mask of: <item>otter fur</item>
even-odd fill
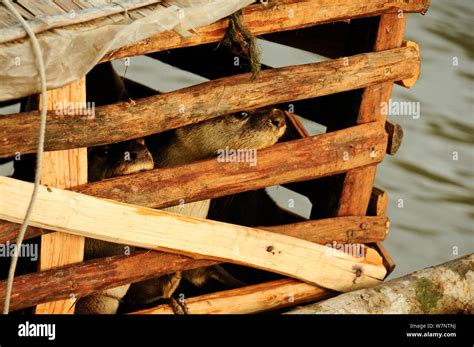
[[[138,139],[115,144],[95,147],[88,150],[88,169],[89,181],[93,182],[108,178],[129,174],[145,170],[153,169],[154,165],[152,156],[146,147],[143,139]],[[116,313],[120,302],[127,292],[131,284],[127,284],[87,296],[78,300],[76,304],[76,313],[81,314],[109,314]],[[126,246],[94,239],[86,238],[84,258],[86,260],[103,257],[124,254],[128,247],[128,251],[132,251],[133,247]]]
[[[239,112],[190,125],[162,134],[151,136],[145,139],[146,144],[140,139],[116,144],[94,147],[88,151],[89,167],[89,181],[95,181],[154,168],[181,165],[216,156],[217,152],[226,148],[256,150],[273,145],[284,133],[286,128],[284,112],[268,107],[260,109]],[[232,287],[243,285],[225,271],[220,265],[179,272],[133,284],[114,288],[79,299],[76,308],[76,313],[116,313],[120,302],[124,297],[129,303],[137,305],[151,303],[162,298],[170,298],[183,278],[199,288],[212,278]],[[95,94],[91,88],[87,93],[100,104],[107,104],[126,99],[129,94],[123,81],[116,73],[110,64],[101,64],[88,76],[88,80],[102,83],[88,83],[89,86],[102,85],[105,80],[109,91],[104,97],[100,86]],[[85,259],[123,254],[126,246],[86,238]],[[195,217],[206,218],[209,210],[210,200],[204,200],[164,209],[169,211]]]
[[[146,145],[140,140],[105,146],[91,149],[89,153],[89,176],[91,180],[100,180],[148,169],[181,165],[215,156],[219,150],[227,147],[238,149],[259,149],[274,145],[285,131],[285,116],[281,110],[266,108],[237,113],[186,126],[172,131],[167,137],[166,143],[158,140],[156,136],[146,138]],[[83,298],[78,303],[76,309],[77,313],[115,313],[122,298],[130,305],[146,305],[161,299],[170,299],[183,278],[199,288],[212,278],[230,287],[242,286],[242,283],[231,276],[219,265],[175,273],[112,289]],[[86,252],[88,257],[107,256],[124,253],[124,246],[89,239],[86,243]],[[205,218],[208,212],[209,199],[164,209],[173,212]],[[128,152],[129,161],[125,160]],[[152,151],[153,160],[149,157]]]
[[[256,150],[271,146],[276,143],[286,130],[286,125],[284,111],[268,107],[260,109],[246,111],[212,119],[173,130],[164,144],[153,136],[146,139],[147,145],[153,154],[156,168],[180,165],[216,156],[218,151],[226,148]],[[219,265],[184,271],[182,274],[176,274],[168,279],[152,279],[132,284],[125,300],[132,305],[143,304],[148,304],[162,298],[169,298],[177,287],[182,277],[197,287],[201,287],[211,279],[217,280],[229,287],[238,287],[244,284],[233,277]],[[206,218],[209,210],[210,199],[198,202],[186,203],[182,206],[175,206],[164,210],[190,216]],[[168,286],[163,288],[164,282]]]

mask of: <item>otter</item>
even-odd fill
[[[285,115],[282,111],[272,108],[265,108],[240,112],[190,125],[162,134],[154,135],[145,139],[145,143],[141,140],[106,146],[91,149],[89,153],[89,176],[91,180],[99,180],[147,169],[173,166],[192,162],[216,156],[218,151],[227,147],[238,149],[260,149],[273,145],[286,131]],[[112,289],[83,298],[77,303],[76,313],[116,313],[121,299],[130,305],[143,305],[153,303],[160,299],[170,299],[183,278],[200,288],[212,278],[230,287],[243,286],[242,282],[234,278],[221,266],[217,265],[175,273]],[[86,241],[86,252],[90,258],[124,253],[124,247],[96,240]],[[164,209],[173,212],[206,218],[209,207],[209,200]],[[175,308],[176,303],[172,302]]]
[[[153,169],[154,165],[153,159],[151,154],[146,147],[143,139],[137,139],[116,144],[94,147],[88,149],[88,175],[90,183],[108,178],[134,173],[141,171]],[[128,291],[130,284],[127,284],[87,296],[78,300],[76,304],[76,313],[81,314],[106,314],[115,313],[119,306],[120,301]],[[128,247],[130,251],[135,248],[126,246],[94,239],[86,238],[85,245],[84,260],[123,254]]]
[[[284,133],[286,129],[286,125],[284,112],[275,108],[268,107],[259,109],[239,112],[190,125],[174,130],[168,144],[157,148],[148,137],[146,143],[154,155],[155,165],[159,167],[180,165],[216,156],[217,152],[226,148],[237,149],[251,149],[258,150],[275,144]]]
[[[278,109],[266,108],[240,112],[230,115],[216,118],[146,138],[146,144],[140,139],[111,145],[101,146],[90,149],[88,153],[89,169],[89,181],[95,181],[149,169],[184,164],[214,156],[218,150],[226,148],[257,150],[275,144],[285,131],[286,127],[284,113]],[[110,289],[81,299],[76,308],[77,313],[115,313],[121,300],[127,292],[126,301],[136,304],[144,304],[160,299],[170,299],[183,277],[199,288],[212,278],[230,287],[240,286],[244,284],[234,278],[218,265],[171,274],[135,284]],[[88,97],[98,105],[106,104],[155,94],[154,91],[139,88],[119,76],[109,62],[97,66],[87,75]],[[86,239],[85,259],[124,253],[124,246],[91,239]],[[171,207],[164,210],[196,217],[206,218],[209,210],[210,200],[191,203],[186,203],[184,207]],[[107,86],[105,95],[102,85]],[[145,91],[148,95],[142,95]]]
[[[164,142],[155,135],[146,138],[146,144],[154,156],[155,167],[166,167],[184,164],[216,156],[218,151],[226,148],[256,150],[271,146],[276,143],[286,130],[285,113],[279,109],[268,107],[252,110],[239,112],[179,128],[170,132]],[[216,280],[231,288],[243,286],[244,283],[236,279],[219,265],[194,269],[170,275],[166,278],[152,279],[132,284],[124,301],[131,305],[149,304],[163,298],[170,298],[183,278],[197,287],[201,287],[211,279]],[[206,218],[209,210],[210,200],[200,201],[168,208],[164,210],[196,217]]]

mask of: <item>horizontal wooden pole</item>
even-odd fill
[[[111,257],[95,259],[79,263],[67,265],[59,268],[17,276],[14,281],[10,307],[12,311],[36,305],[42,303],[72,298],[71,304],[77,299],[91,294],[100,291],[129,283],[137,282],[151,278],[162,276],[169,273],[217,264],[219,262],[208,260],[199,260],[179,255],[153,251],[138,251],[128,255],[120,255]],[[5,295],[6,281],[0,281],[0,304],[4,303]]]
[[[396,82],[397,84],[406,88],[410,88],[414,86],[418,80],[421,74],[421,65],[419,65],[417,70],[414,76],[410,78],[397,81]],[[406,40],[402,42],[402,47],[413,47],[418,51],[418,55],[420,55],[421,57],[419,44],[413,41]]]
[[[257,165],[251,167],[249,163],[221,163],[213,159],[170,168],[162,168],[120,177],[71,188],[72,190],[89,195],[155,208],[160,208],[178,205],[183,198],[185,203],[223,196],[274,185],[306,180],[337,174],[355,168],[379,163],[383,160],[387,141],[387,136],[381,125],[376,123],[370,123],[312,137],[281,143],[257,152]]]
[[[294,66],[262,71],[257,80],[253,81],[249,73],[227,77],[168,93],[137,100],[132,103],[127,102],[97,107],[93,117],[89,115],[79,115],[73,118],[58,115],[53,111],[48,112],[47,121],[45,147],[47,151],[83,147],[88,147],[127,140],[152,134],[242,110],[337,93],[348,90],[364,88],[387,80],[393,81],[413,77],[420,62],[418,52],[412,46],[374,53],[368,53],[318,63]],[[0,157],[12,157],[18,152],[22,154],[31,153],[36,150],[39,113],[36,111],[0,117]]]
[[[64,299],[72,297],[77,298],[83,297],[102,290],[129,283],[136,282],[174,272],[220,263],[212,260],[195,259],[183,256],[153,251],[138,251],[128,255],[120,255],[111,257],[96,259],[51,270],[19,276],[15,278],[11,304],[11,309],[15,310],[45,302]],[[388,217],[362,217],[346,217],[334,219],[327,219],[274,227],[259,227],[274,232],[283,233],[309,241],[324,245],[333,241],[344,243],[366,243],[378,241],[385,239],[388,229]],[[0,305],[4,299],[6,285],[4,281],[0,281]],[[376,258],[368,248],[367,253],[372,259]],[[11,222],[10,226],[15,226],[17,232],[20,226]],[[332,241],[329,236],[332,232],[334,236]],[[302,283],[296,280],[292,283]]]
[[[380,163],[383,159],[387,141],[387,135],[379,123],[369,123],[329,133],[283,143],[258,151],[257,166],[251,166],[247,163],[219,163],[216,158],[171,168],[162,168],[119,177],[69,188],[74,191],[89,195],[147,207],[160,208],[178,205],[183,198],[185,203],[223,196],[285,183],[307,180],[339,173],[355,168]],[[6,221],[0,221],[0,242],[16,239],[18,227]],[[34,237],[45,232],[29,226],[26,237]],[[348,156],[346,161],[345,152]]]
[[[185,299],[185,303],[188,309],[189,314],[247,314],[261,312],[299,305],[307,302],[325,299],[336,295],[336,292],[324,289],[291,279],[282,279],[274,281],[240,288],[218,292],[191,298]],[[173,314],[174,312],[169,305],[162,305],[134,312],[132,314]]]
[[[277,273],[337,291],[346,291],[377,284],[384,278],[386,270],[383,266],[366,262],[364,257],[350,256],[335,250],[328,253],[328,248],[311,242],[288,236],[231,224],[195,218],[147,208],[97,198],[65,190],[41,186],[38,191],[36,205],[31,217],[31,225],[111,242],[202,258],[231,262]],[[0,218],[17,223],[22,221],[30,200],[33,184],[5,177],[0,177],[0,193],[4,199],[0,200]]]
[[[282,0],[274,2],[273,6],[257,5],[252,5],[243,9],[243,23],[255,35],[260,35],[275,32],[296,29],[316,25],[346,20],[359,17],[368,17],[401,10],[406,13],[413,12],[426,12],[430,4],[430,0],[409,0],[405,1],[377,0],[340,0],[336,2],[332,0]],[[126,57],[145,54],[160,51],[220,41],[223,37],[228,26],[228,20],[225,19],[212,24],[195,30],[196,35],[185,38],[173,32],[160,33],[152,37],[134,44],[106,54],[102,61],[114,60]]]
[[[291,224],[267,227],[258,227],[261,229],[299,238],[309,241],[324,245],[334,242],[343,243],[366,243],[382,241],[386,238],[389,230],[389,219],[385,217],[350,216],[352,217],[341,217],[324,219]]]

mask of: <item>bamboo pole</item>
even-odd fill
[[[294,66],[262,71],[257,80],[252,82],[250,74],[242,74],[204,83],[177,91],[141,99],[132,103],[128,102],[98,107],[93,115],[87,114],[69,119],[48,111],[45,149],[54,150],[93,146],[103,144],[117,142],[144,136],[246,109],[256,108],[294,100],[298,100],[367,87],[386,81],[402,80],[413,76],[416,72],[419,61],[418,53],[414,47],[406,47],[381,52],[356,55],[349,58],[349,65],[346,58],[342,58],[313,64]],[[0,117],[0,158],[14,156],[16,152],[31,153],[36,149],[36,134],[39,112],[19,113]]]
[[[303,307],[293,309],[287,314],[439,314],[474,313],[474,308],[472,294],[474,290],[474,253],[436,266],[427,268],[399,278],[385,282],[376,287],[359,290],[343,294],[331,299]]]

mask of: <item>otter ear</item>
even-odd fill
[[[284,111],[281,110],[277,108],[273,108],[272,110],[272,114],[275,115],[280,114],[285,115]]]

